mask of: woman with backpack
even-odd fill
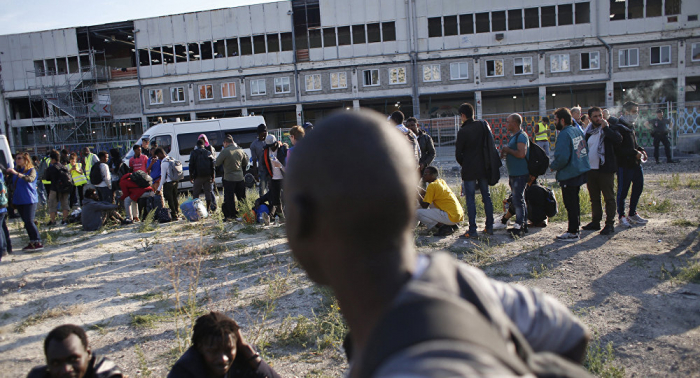
[[[15,160],[15,169],[7,169],[8,175],[12,175],[12,184],[14,188],[12,201],[14,206],[22,219],[29,238],[29,244],[22,250],[31,252],[35,251],[39,251],[43,249],[38,229],[34,221],[38,200],[38,196],[36,186],[37,176],[37,172],[28,153],[18,153]]]
[[[87,178],[83,170],[82,163],[78,162],[78,157],[76,152],[71,152],[69,158],[69,163],[67,167],[71,174],[75,188],[77,189],[77,197],[75,191],[71,192],[71,205],[75,205],[82,206],[83,201],[84,197],[83,189],[85,184],[87,184]],[[79,197],[79,203],[77,200]]]

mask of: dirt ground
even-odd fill
[[[312,284],[291,256],[282,225],[268,227],[220,223],[216,218],[197,223],[176,222],[147,229],[141,224],[89,233],[72,226],[41,230],[47,247],[41,253],[29,254],[19,251],[28,242],[20,221],[9,221],[15,252],[0,261],[0,365],[3,377],[24,377],[33,365],[43,364],[42,340],[51,329],[66,322],[85,326],[93,351],[113,357],[130,377],[163,377],[186,346],[191,319],[209,310],[225,311],[240,323],[245,336],[284,377],[339,377],[347,367],[340,346],[345,329],[337,305],[327,291]],[[561,300],[595,332],[587,366],[599,376],[662,377],[700,377],[700,161],[694,157],[679,164],[645,165],[645,188],[639,212],[650,220],[647,225],[624,229],[616,225],[616,232],[611,238],[587,231],[576,243],[557,242],[555,236],[565,231],[565,218],[559,215],[544,229],[534,229],[516,241],[501,230],[487,240],[466,243],[455,235],[439,239],[420,229],[416,231],[416,245],[422,254],[444,249],[463,261],[481,267],[493,278],[537,288]],[[444,166],[448,182],[457,185],[457,173]],[[582,204],[586,223],[590,207]]]

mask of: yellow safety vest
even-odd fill
[[[91,172],[91,169],[93,165],[92,161],[92,157],[95,155],[91,153],[89,153],[85,159],[85,172]]]
[[[538,122],[538,131],[536,134],[536,141],[548,141],[549,137],[548,133],[549,129],[548,125],[544,125],[541,121],[539,124]]]
[[[48,157],[44,157],[43,160],[44,161],[46,162],[47,170],[50,165],[50,163],[51,159],[47,156]],[[44,180],[42,176],[42,180],[41,180],[44,185],[50,185],[52,181]],[[45,174],[45,171],[44,172]],[[48,192],[48,189],[47,190]]]
[[[87,178],[84,171],[82,174],[72,169],[73,168],[69,163],[68,168],[71,173],[72,178],[75,186],[81,186],[87,184]],[[76,163],[76,165],[79,169],[83,168],[81,163]]]

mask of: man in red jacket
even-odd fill
[[[137,205],[139,198],[153,196],[154,192],[153,188],[150,186],[143,188],[139,187],[131,178],[132,173],[127,173],[120,179],[120,187],[123,193],[120,199],[123,201],[126,215],[126,221],[128,222],[132,220],[132,213],[134,214],[133,221],[139,221],[138,214],[138,205]]]

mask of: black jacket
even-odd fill
[[[475,120],[467,120],[462,125],[457,134],[455,156],[457,161],[461,166],[461,171],[462,179],[466,181],[472,181],[478,179],[483,179],[487,176],[485,167],[483,146],[485,139],[485,129],[481,121]]]
[[[644,151],[644,149],[638,145],[635,134],[634,127],[622,119],[617,119],[613,117],[610,117],[609,122],[614,129],[619,132],[622,137],[622,141],[616,150],[617,162],[620,168],[631,169],[638,167],[640,164],[640,160],[636,158],[638,152]]]
[[[618,167],[617,162],[616,151],[623,139],[619,131],[612,127],[605,127],[603,130],[604,136],[605,158],[605,163],[599,166],[598,171],[608,173],[616,173]],[[586,144],[588,147],[588,141],[591,135],[587,133],[585,135]],[[589,152],[589,158],[590,156],[590,150]]]
[[[167,376],[167,378],[202,378],[206,377],[206,370],[204,360],[194,347],[190,347],[177,361]],[[262,360],[257,368],[253,369],[237,356],[226,377],[227,378],[245,377],[260,378],[280,378],[280,376],[268,365]]]
[[[190,155],[189,166],[189,171],[190,179],[201,177],[206,177],[206,178],[214,176],[215,168],[215,161],[213,156],[210,150],[206,148],[196,148],[192,151]],[[208,167],[207,171],[203,171],[202,167]]]
[[[418,134],[417,136],[420,149],[421,153],[421,156],[419,160],[419,164],[422,164],[426,167],[430,165],[433,161],[436,155],[436,153],[432,137],[422,130],[418,130]]]
[[[93,356],[89,364],[88,369],[84,377],[85,378],[122,378],[123,376],[121,369],[111,360],[107,358],[93,354]],[[47,366],[44,365],[33,368],[28,375],[27,378],[49,378],[50,376],[47,370]]]

